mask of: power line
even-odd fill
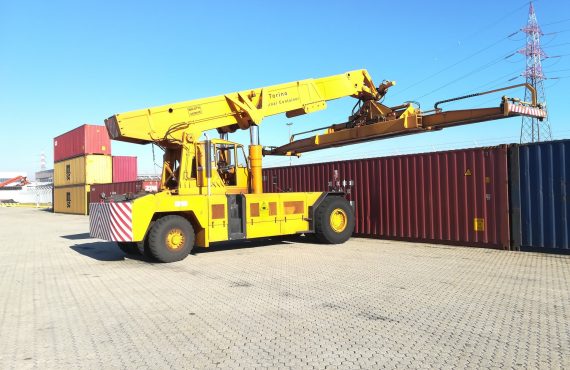
[[[511,72],[487,83],[471,90],[469,92],[477,91],[478,90],[500,79],[508,76],[512,76],[514,74]],[[547,73],[553,73],[565,71],[569,71],[570,69],[559,69],[561,70],[557,70],[547,71]],[[552,58],[557,58],[566,56],[570,55],[570,54],[566,54],[564,55],[549,57]],[[520,74],[516,74],[516,78],[520,76]],[[507,82],[512,80],[513,79],[509,79]]]
[[[434,93],[459,81],[471,76],[484,70],[498,63],[515,55],[516,51],[515,51],[492,61],[465,74],[459,77],[454,79],[451,81],[432,90],[427,93],[416,98],[416,99],[420,99],[424,97],[428,96]]]
[[[551,59],[555,61],[551,63],[547,66],[550,68],[560,63],[563,59],[562,58],[547,58],[545,59],[544,59],[546,63],[543,64],[545,64],[550,62],[550,59]]]
[[[556,31],[542,34],[545,36],[553,35],[562,33],[569,32],[570,30],[570,29],[563,29],[565,30]]]
[[[520,77],[520,73],[513,73],[512,71],[508,73],[494,79],[476,87],[466,92],[468,94],[476,92],[480,92],[483,88],[490,89],[501,87],[503,87],[505,83],[513,81],[515,79]],[[501,80],[503,80],[503,81],[500,86],[495,83]],[[462,102],[461,101],[457,101],[455,102],[451,102],[448,104],[458,103]],[[507,80],[507,77],[511,77],[509,78]]]
[[[563,69],[548,71],[548,73],[554,73],[568,71],[570,70],[570,68],[566,68],[568,69]]]
[[[504,37],[488,46],[487,46],[468,56],[444,68],[409,86],[403,89],[392,95],[394,97],[412,88],[421,84],[434,77],[439,75],[444,72],[470,59],[475,56],[480,54],[489,49],[506,40],[511,36],[519,32],[518,31],[508,36]]]
[[[493,101],[496,101],[497,99],[497,97],[492,97],[494,98],[487,99],[474,106],[474,108],[479,108]]]
[[[544,24],[543,23],[543,27],[545,26],[554,25],[552,24],[557,24],[570,21],[570,18],[566,18],[568,19],[564,19],[557,21]]]
[[[563,79],[570,78],[570,74],[569,76],[565,76],[555,77],[546,78],[546,79],[553,80],[559,80]]]
[[[566,43],[557,44],[553,45],[550,45],[546,47],[543,47],[543,49],[547,49],[561,46],[568,45],[570,44],[570,42],[566,42]]]
[[[401,90],[392,95],[392,97],[397,96],[406,91],[436,76],[452,68],[491,48],[495,46],[505,40],[519,33],[521,31],[516,31],[484,48],[479,50],[472,54],[440,70],[417,82],[412,84]],[[486,26],[481,28],[469,35],[464,39],[468,40],[475,36],[479,35],[481,31],[488,29],[493,26],[499,23],[505,19],[512,16],[517,12],[526,7],[532,1],[528,1],[523,4]],[[442,51],[448,51],[452,48],[448,48]]]
[[[517,8],[498,19],[483,27],[466,37],[466,39],[479,35],[482,30],[486,30],[494,26],[499,23],[500,23],[505,19],[511,17],[515,13],[520,10],[526,7],[530,2],[531,1],[528,1],[523,4]]]
[[[507,82],[512,80],[512,79],[516,77],[520,77],[520,74],[518,73],[513,73],[512,71],[495,79],[477,87],[469,91],[469,93],[471,93],[481,89],[487,86],[491,85],[496,82],[500,80],[504,79],[508,77],[513,77],[507,80]]]
[[[557,85],[559,82],[560,84],[560,80],[557,80],[547,86],[544,87],[546,88],[550,88]]]

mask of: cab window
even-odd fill
[[[219,175],[222,180],[228,186],[237,186],[236,169],[236,144],[214,144],[214,148],[215,162],[216,168]]]

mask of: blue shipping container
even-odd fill
[[[512,248],[524,250],[541,249],[548,249],[569,250],[570,227],[569,216],[570,209],[567,196],[568,182],[570,178],[570,140],[555,141],[511,146],[509,154],[510,176],[509,188],[511,207],[511,226]]]

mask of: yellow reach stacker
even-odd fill
[[[379,102],[394,83],[386,80],[376,88],[367,70],[356,70],[328,77],[304,80],[118,114],[106,119],[105,124],[112,139],[137,144],[155,144],[165,150],[160,191],[154,194],[141,193],[107,197],[103,195],[100,203],[90,203],[90,233],[92,237],[118,242],[120,248],[127,253],[144,253],[163,263],[183,260],[195,246],[207,247],[213,242],[306,233],[314,233],[322,243],[343,243],[351,236],[355,223],[353,206],[345,199],[343,189],[332,189],[328,192],[304,192],[262,193],[262,156],[267,155],[297,155],[315,150],[439,129],[459,125],[523,115],[544,119],[547,113],[536,100],[536,94],[532,86],[524,84],[438,102],[432,111],[423,112],[411,102],[390,108]],[[279,147],[262,147],[259,142],[258,128],[265,117],[285,113],[289,118],[326,109],[328,101],[344,97],[356,98],[356,105],[346,122],[303,133],[292,136],[289,142]],[[504,96],[498,107],[450,111],[444,111],[438,106],[444,103],[522,86],[530,90],[533,101],[527,102]],[[249,129],[251,142],[246,153],[243,145],[227,140],[230,133]],[[207,131],[216,129],[220,139],[208,138]]]

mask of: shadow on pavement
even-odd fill
[[[118,247],[115,242],[89,242],[91,243],[77,244],[70,247],[70,248],[79,253],[85,256],[101,261],[123,261],[126,255]],[[147,261],[144,257],[140,255],[128,255],[128,258],[136,260]]]
[[[306,243],[315,244],[313,238],[294,235],[290,236],[257,239],[228,241],[213,243],[209,248],[195,247],[191,254],[196,254],[216,252],[241,249],[254,248],[269,246],[284,245],[298,243]],[[122,261],[127,257],[130,259],[148,262],[154,262],[154,261],[142,255],[126,254],[120,250],[115,242],[106,242],[100,241],[73,245],[70,248],[83,255],[101,261]],[[88,238],[89,233],[67,235],[61,237],[71,240],[76,240]]]
[[[277,245],[300,243],[308,243],[312,244],[317,243],[311,238],[306,236],[304,237],[297,235],[287,236],[255,239],[226,241],[213,243],[208,248],[198,247],[193,248],[192,254],[197,254],[231,250],[253,248]]]
[[[62,236],[61,237],[65,239],[72,240],[89,239],[91,238],[89,233],[81,233],[79,234],[73,234]]]
[[[288,242],[306,244],[320,244],[320,243],[315,235],[316,234],[308,234],[300,235],[294,234],[296,235],[286,235],[279,238],[280,240]]]

